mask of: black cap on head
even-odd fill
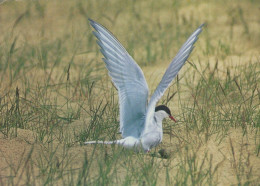
[[[155,112],[159,111],[160,110],[164,110],[170,117],[171,115],[171,111],[170,110],[167,106],[163,105],[160,105],[155,108]]]

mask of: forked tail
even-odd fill
[[[108,145],[113,144],[117,144],[117,140],[115,141],[92,141],[84,142],[84,145],[93,144],[104,144]]]
[[[84,145],[93,144],[103,144],[107,145],[116,144],[124,147],[125,148],[130,149],[134,149],[135,151],[139,151],[144,148],[142,148],[141,140],[138,138],[136,138],[129,136],[123,139],[112,141],[92,141],[84,142]]]

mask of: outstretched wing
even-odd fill
[[[122,132],[123,139],[128,136],[139,137],[144,126],[147,103],[148,93],[148,87],[142,71],[135,61],[132,58],[125,49],[115,37],[104,27],[98,23],[92,20],[89,20],[91,25],[96,31],[93,32],[98,40],[97,42],[101,49],[100,50],[105,58],[103,58],[104,61],[114,84],[118,90],[120,107],[120,132]]]
[[[154,115],[155,109],[156,104],[161,97],[169,86],[172,81],[178,73],[186,61],[192,51],[194,47],[194,43],[196,42],[204,24],[202,24],[188,39],[181,48],[169,66],[164,75],[158,86],[152,96],[149,102],[147,110],[147,114],[146,118],[147,118],[146,124],[150,123],[149,120]],[[147,127],[149,126],[144,126]]]

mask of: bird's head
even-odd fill
[[[176,122],[175,118],[171,115],[171,111],[170,110],[167,106],[163,105],[160,105],[156,107],[155,110],[156,114],[159,115],[164,118],[168,117],[175,122]]]

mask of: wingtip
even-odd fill
[[[202,23],[197,29],[195,32],[197,32],[196,34],[197,38],[200,33],[203,31],[203,27],[206,25],[206,23]],[[197,31],[198,31],[198,32]]]
[[[94,28],[95,28],[95,26],[97,23],[93,20],[90,18],[88,18],[89,21],[91,26]]]
[[[94,21],[90,18],[88,18],[88,19],[90,23],[94,23]]]
[[[202,27],[206,26],[206,23],[203,23],[198,27],[202,29]]]

